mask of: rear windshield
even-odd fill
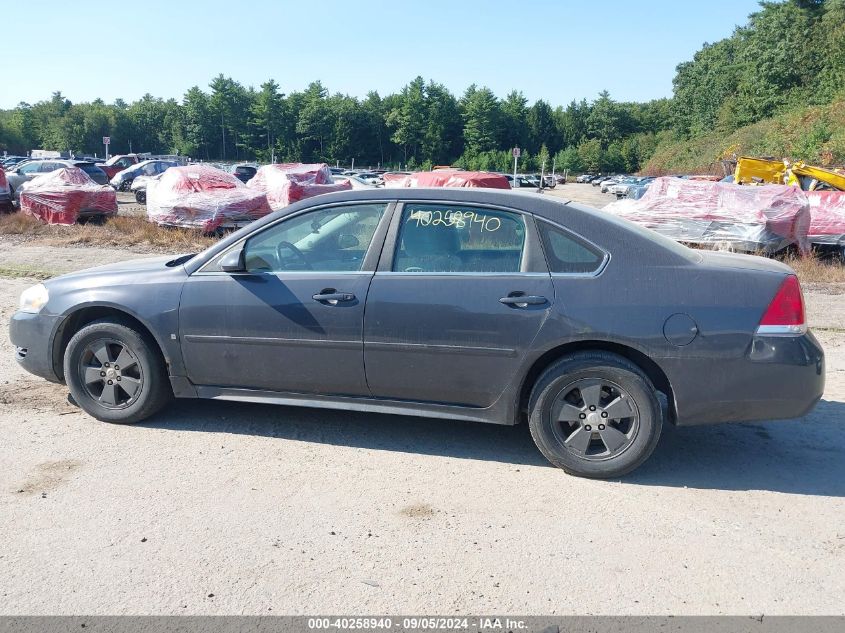
[[[101,169],[96,165],[92,163],[83,163],[81,164],[77,164],[77,168],[78,167],[88,174],[93,175],[98,175],[101,173]]]

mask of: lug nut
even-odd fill
[[[119,376],[117,376],[116,379],[117,381],[121,381],[121,377]]]
[[[100,373],[101,377],[105,377],[106,376],[106,372],[102,371]]]
[[[596,407],[594,406],[590,406],[589,409],[591,411],[595,411],[596,409]]]
[[[114,369],[117,370],[119,370],[119,366],[118,365],[114,365]]]
[[[586,414],[582,413],[579,416],[580,419],[586,419]]]
[[[105,364],[104,362],[104,367],[108,368],[110,365],[110,363],[106,362]]]
[[[112,380],[108,380],[108,383],[106,384],[111,385],[113,384],[113,381]]]
[[[598,427],[598,428],[600,431],[605,430],[605,426],[604,424],[600,424]]]
[[[589,425],[586,425],[585,428],[586,431],[591,431],[592,429],[593,428]]]
[[[607,412],[602,412],[601,415],[602,418],[607,418],[608,416]]]

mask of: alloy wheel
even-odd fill
[[[594,378],[583,378],[568,384],[558,393],[550,412],[554,438],[561,447],[583,459],[597,461],[606,460],[617,456],[629,448],[636,437],[640,424],[640,413],[635,401],[625,389],[611,381]]]
[[[123,409],[134,403],[142,392],[144,376],[142,368],[137,357],[124,342],[112,339],[99,339],[88,344],[81,355],[79,365],[79,376],[85,392],[102,407],[110,409]]]

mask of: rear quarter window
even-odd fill
[[[607,257],[603,251],[572,234],[547,222],[539,221],[538,225],[544,250],[550,271],[554,273],[585,274],[598,272]]]

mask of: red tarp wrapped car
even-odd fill
[[[12,211],[11,195],[10,188],[4,171],[2,167],[0,167],[0,212],[8,211]]]
[[[391,188],[398,187],[477,187],[503,189],[510,189],[511,185],[505,176],[491,172],[450,170],[437,170],[428,172],[419,172],[398,177],[392,174],[384,174],[385,187]]]
[[[147,183],[147,211],[148,219],[161,225],[201,229],[205,233],[210,233],[222,227],[233,228],[245,225],[269,213],[270,209],[264,193],[247,187],[233,174],[205,165],[194,165],[179,167],[171,167],[158,179]]]
[[[118,211],[115,191],[110,186],[96,184],[82,169],[75,167],[66,167],[36,177],[22,186],[20,193],[20,206],[23,213],[36,217],[49,224],[74,224],[81,218],[96,216],[115,216]]]
[[[797,188],[779,185],[743,186],[727,183],[689,180],[667,177],[655,179],[643,197],[637,200],[624,199],[606,206],[604,210],[639,224],[681,242],[697,244],[724,244],[737,251],[773,253],[795,243],[803,253],[809,249],[810,208],[804,192]]]
[[[326,164],[283,163],[266,165],[258,169],[257,174],[246,184],[250,189],[264,193],[270,208],[274,211],[300,200],[326,193],[348,190],[352,187],[350,182],[346,180],[337,183],[333,182],[331,172]]]
[[[845,247],[845,192],[835,191],[807,191],[803,193],[808,198],[811,215],[811,219],[809,231],[809,241],[814,244],[829,245],[837,245]]]

